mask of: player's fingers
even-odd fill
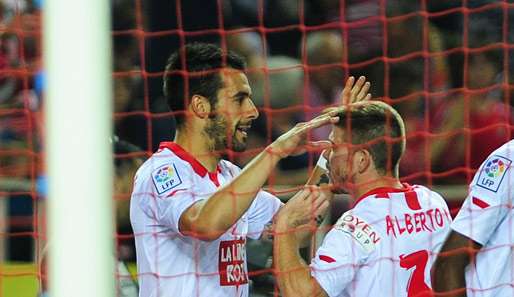
[[[308,122],[305,123],[307,123],[321,119],[326,117],[329,116],[335,117],[339,113],[340,113],[342,109],[340,107],[334,106],[330,106],[332,107],[325,108],[320,115],[319,115],[312,119]]]
[[[356,82],[351,91],[351,101],[353,102],[355,99],[357,95],[364,85],[365,85],[366,79],[364,76],[360,76],[358,80]]]
[[[315,185],[306,185],[305,184],[304,189],[310,193],[318,193],[319,195],[319,187]]]
[[[311,194],[310,196],[311,202],[313,205],[317,205],[316,201],[320,199],[321,193],[317,186],[315,189],[311,190]]]
[[[331,115],[333,114],[331,113],[324,115],[316,118],[308,122],[304,125],[300,127],[299,128],[298,132],[301,133],[305,133],[310,130],[329,124],[337,123],[339,121],[339,117]]]
[[[318,222],[319,225],[323,219],[323,218],[327,211],[330,205],[329,201],[327,200],[325,200],[314,212],[314,216]]]
[[[345,89],[351,90],[352,87],[354,83],[355,79],[355,77],[353,76],[351,76],[347,79],[344,90]]]
[[[321,194],[322,193],[318,193],[316,197],[313,197],[312,204],[312,210],[315,211],[321,207],[321,205],[328,201],[326,196]]]
[[[307,149],[310,151],[320,151],[325,150],[332,147],[332,143],[329,141],[324,140],[320,141],[313,141],[315,142],[308,141],[306,144]]]
[[[341,107],[339,106],[332,106],[325,108],[321,111],[321,115],[323,115],[331,113],[337,114],[341,109]]]
[[[325,192],[321,187],[313,187],[313,195],[309,197],[311,198],[309,210],[310,212],[310,217],[315,219],[315,220],[318,225],[322,222],[327,209],[329,205],[328,197]]]
[[[350,93],[355,80],[354,76],[350,76],[347,80],[345,85],[342,91],[340,96],[340,100],[343,105],[349,104],[350,102]]]
[[[304,188],[304,189],[299,190],[291,199],[290,198],[286,204],[286,205],[298,203],[301,203],[301,201],[304,201],[309,194],[309,191]]]
[[[361,89],[355,99],[356,99],[356,102],[361,101],[364,99],[370,88],[370,82],[365,82],[364,86]]]
[[[317,188],[316,186],[309,186],[307,187],[308,195],[306,196],[304,196],[304,200],[306,200],[309,205],[313,205],[314,201],[319,198],[320,194],[320,192]]]
[[[364,99],[361,101],[367,101],[371,100],[372,96],[369,92]]]
[[[308,124],[318,118],[315,118],[308,122],[300,122],[296,124],[294,128],[289,131],[289,135],[292,136],[293,136],[299,133],[303,133],[303,130]]]
[[[307,199],[311,201],[311,203],[315,201],[320,195],[321,193],[319,187],[320,186],[312,185],[306,185],[305,188],[309,193]]]
[[[296,193],[294,197],[295,198],[299,200],[304,200],[308,198],[311,192],[312,191],[308,188],[305,188]]]
[[[358,92],[362,87],[366,81],[366,80],[365,76],[360,76],[357,80],[352,88],[352,92]]]

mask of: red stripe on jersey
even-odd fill
[[[380,199],[380,198],[384,199],[388,199],[390,198],[388,193],[377,193],[375,196],[376,199]]]
[[[221,186],[220,185],[219,181],[218,180],[218,171],[213,173],[209,172],[208,174],[210,179],[216,186],[217,187]]]
[[[359,202],[366,198],[371,196],[375,196],[377,198],[385,198],[386,194],[389,198],[389,193],[393,193],[406,192],[412,191],[412,187],[408,184],[406,183],[402,183],[403,188],[397,189],[398,188],[386,187],[381,187],[371,190],[364,194],[354,201],[352,208],[356,206]]]
[[[221,172],[221,168],[218,163],[216,170],[214,172],[210,172],[196,159],[188,152],[179,145],[173,142],[161,142],[159,148],[159,152],[166,148],[172,151],[176,156],[185,161],[189,163],[193,169],[195,173],[202,177],[208,174],[211,181],[218,187],[221,186],[216,175]]]
[[[329,256],[323,255],[319,255],[319,259],[328,263],[332,263],[337,261],[336,260]]]
[[[488,203],[476,197],[472,197],[472,203],[483,209],[484,209],[490,206]]]
[[[417,193],[414,191],[408,191],[410,192],[406,192],[405,195],[406,202],[409,208],[413,210],[420,210],[421,208],[418,198]]]

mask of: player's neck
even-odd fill
[[[175,137],[174,142],[178,144],[198,161],[210,172],[214,172],[216,169],[220,159],[219,155],[212,152],[207,144],[203,135],[199,133],[196,133],[182,129],[177,129]]]
[[[354,191],[354,199],[358,199],[363,195],[375,189],[382,188],[392,188],[399,189],[403,188],[403,186],[398,178],[390,176],[383,176],[376,174],[376,175],[364,177],[364,176],[357,182]]]

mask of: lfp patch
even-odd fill
[[[487,160],[483,168],[480,173],[478,178],[476,182],[478,186],[496,193],[504,178],[505,174],[508,170],[511,165],[512,161],[504,157],[495,155]]]
[[[176,168],[174,164],[167,164],[162,166],[155,170],[152,174],[152,178],[153,182],[158,194],[162,194],[182,184],[182,181]]]

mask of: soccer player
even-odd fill
[[[492,152],[476,173],[470,187],[468,196],[451,226],[452,230],[444,244],[433,268],[433,282],[434,292],[447,292],[437,296],[479,296],[484,297],[493,296],[497,297],[514,296],[514,211],[513,207],[514,199],[514,175],[511,167],[514,154],[514,142],[512,140]]]
[[[284,296],[431,296],[430,279],[430,268],[435,258],[431,255],[440,248],[448,232],[451,219],[447,205],[441,196],[425,187],[401,183],[398,176],[399,163],[405,148],[404,123],[399,114],[390,106],[382,102],[370,101],[339,109],[339,122],[333,125],[329,139],[332,143],[327,166],[334,191],[350,193],[354,200],[352,209],[343,214],[326,236],[309,267],[303,262],[298,253],[298,242],[293,231],[312,216],[311,201],[294,198],[285,205],[277,216],[274,244],[274,258],[279,288]]]
[[[171,110],[176,112],[177,129],[174,142],[164,142],[153,156],[143,164],[136,174],[131,199],[131,217],[136,243],[140,296],[248,296],[248,280],[245,247],[246,237],[258,238],[282,204],[276,197],[260,189],[279,160],[296,152],[301,152],[306,143],[306,133],[312,129],[337,121],[331,114],[325,114],[308,122],[299,124],[281,136],[258,155],[242,170],[228,161],[222,159],[222,154],[227,151],[241,152],[246,148],[247,134],[253,120],[257,118],[258,112],[251,99],[251,89],[244,71],[244,61],[232,52],[224,53],[218,46],[198,43],[187,45],[171,55],[168,61],[164,78],[164,92]],[[352,101],[369,99],[369,84],[360,79],[355,82],[352,78],[349,82],[351,87],[343,97]],[[324,196],[317,191],[302,190],[296,196],[325,206],[318,211],[323,212],[326,205]]]

